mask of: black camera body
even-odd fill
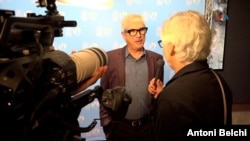
[[[76,26],[76,21],[65,21],[63,16],[59,15],[56,9],[55,1],[47,1],[47,15],[44,16],[32,14],[28,14],[26,18],[20,17],[15,17],[15,12],[11,10],[0,10],[0,80],[0,106],[1,114],[0,121],[2,130],[0,139],[5,141],[20,140],[72,140],[74,135],[79,135],[79,133],[62,123],[71,124],[78,127],[77,118],[81,108],[76,109],[72,104],[71,94],[74,90],[77,84],[76,77],[76,69],[75,64],[67,54],[61,51],[54,50],[53,45],[54,37],[59,37],[63,36],[62,31],[62,27],[72,27]],[[44,6],[44,1],[40,1],[40,6]],[[89,104],[84,102],[84,105]]]
[[[115,111],[119,118],[125,116],[127,108],[131,101],[130,97],[126,95],[124,89],[120,87],[105,91],[101,87],[97,86],[91,90],[87,90],[75,96],[71,96],[77,86],[77,78],[76,65],[70,56],[63,52],[58,50],[54,50],[53,45],[54,38],[63,36],[62,31],[62,27],[76,27],[76,21],[65,21],[63,16],[59,15],[55,4],[55,0],[39,0],[39,6],[48,8],[45,16],[29,14],[25,18],[19,17],[15,17],[15,12],[11,10],[0,10],[0,100],[0,127],[2,132],[0,134],[0,140],[5,141],[23,140],[30,141],[42,141],[46,140],[53,141],[82,141],[85,139],[80,137],[80,133],[91,131],[95,126],[97,121],[93,121],[89,127],[80,127],[77,119],[82,108],[93,101],[96,97],[105,106],[109,109]],[[112,94],[112,99],[106,99]],[[121,114],[119,109],[123,109]]]

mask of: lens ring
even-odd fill
[[[107,57],[103,52],[101,49],[94,47],[90,48],[90,50],[91,50],[98,56],[99,60],[101,63],[100,67],[101,66],[108,64],[107,63],[107,58],[106,60]],[[106,59],[103,59],[104,58]]]

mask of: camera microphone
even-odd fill
[[[162,74],[164,64],[164,60],[162,59],[158,59],[157,61],[157,65],[155,77],[154,84],[156,89],[157,84],[156,86],[157,79],[158,80]]]
[[[91,47],[91,48],[84,49],[70,55],[71,59],[74,61],[76,68],[77,79],[77,83],[78,83],[85,80],[91,76],[93,75],[93,74],[99,67],[107,65],[108,61],[108,57],[106,53],[103,49],[95,47]]]

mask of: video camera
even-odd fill
[[[46,16],[29,13],[26,18],[19,17],[15,17],[15,12],[11,10],[0,10],[0,103],[0,118],[1,132],[0,139],[4,141],[26,140],[27,141],[42,141],[46,140],[53,141],[82,141],[85,139],[80,137],[80,133],[92,130],[96,124],[95,120],[87,127],[80,127],[78,123],[77,119],[82,108],[93,101],[96,98],[106,107],[116,114],[116,118],[123,118],[132,99],[125,93],[124,87],[115,87],[114,89],[104,90],[98,86],[91,90],[90,89],[76,95],[72,96],[77,84],[88,79],[99,67],[107,64],[108,60],[107,54],[100,48],[94,47],[69,55],[53,48],[54,37],[63,37],[62,28],[67,27],[74,27],[77,25],[76,21],[65,21],[63,16],[59,15],[55,2],[55,0],[40,0],[37,2],[39,7],[47,7]]]

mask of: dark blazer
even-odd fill
[[[192,129],[192,127],[196,127],[196,129],[199,129],[207,127],[207,131],[210,129],[214,129],[218,126],[222,126],[224,122],[224,116],[223,101],[221,89],[217,79],[216,78],[209,68],[207,61],[202,61],[198,62],[195,62],[188,65],[183,68],[173,76],[171,80],[168,81],[163,90],[159,95],[157,101],[154,103],[156,104],[152,111],[154,112],[154,141],[161,141],[172,140],[179,141],[186,140],[187,132],[188,129]],[[227,111],[227,125],[232,125],[232,93],[229,87],[223,78],[218,74],[221,80],[225,92]]]
[[[108,58],[108,69],[104,76],[101,79],[101,83],[100,81],[101,86],[104,90],[107,89],[111,89],[117,86],[124,86],[125,84],[125,50],[127,49],[126,46],[125,47],[117,49],[110,51],[107,52]],[[148,78],[149,78],[148,82],[153,78],[154,78],[156,72],[157,62],[158,59],[163,59],[163,56],[159,54],[149,50],[146,50],[146,56],[148,67]],[[107,125],[109,122],[111,120],[109,115],[101,103],[100,115],[101,121],[101,125]],[[160,78],[163,82],[163,73],[164,71],[163,70]]]

